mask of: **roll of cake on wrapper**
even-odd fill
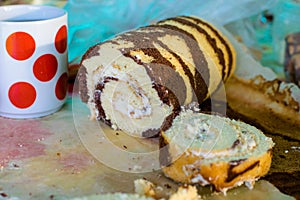
[[[82,100],[89,106],[92,119],[102,120],[114,129],[123,131],[129,134],[140,137],[150,137],[158,135],[160,129],[165,121],[170,121],[181,110],[181,106],[185,106],[193,102],[200,104],[218,89],[224,89],[223,84],[233,74],[235,67],[235,52],[227,38],[210,23],[199,18],[186,16],[179,16],[160,21],[155,24],[120,34],[114,38],[93,46],[83,56],[78,78]]]
[[[242,45],[237,42],[231,35],[230,33],[220,26],[216,26],[229,39],[237,53],[237,68],[234,72],[234,76],[231,77],[226,85],[225,84],[226,98],[222,93],[220,101],[226,101],[233,110],[242,115],[243,120],[247,120],[246,121],[270,131],[285,135],[294,138],[299,138],[299,114],[300,91],[297,85],[290,83],[286,83],[278,79],[275,73],[268,68],[262,66],[249,55]],[[173,86],[167,85],[176,91],[176,84],[180,83],[176,78],[171,81]],[[167,115],[172,112],[166,108],[162,110],[166,113],[161,115],[160,122],[164,119],[163,115]],[[144,45],[148,48],[149,44],[140,41],[139,46]],[[91,55],[97,51],[94,47],[93,52],[89,51],[87,54]],[[183,55],[187,53],[180,49],[179,53]],[[187,99],[181,99],[181,103],[187,103]],[[216,88],[213,85],[210,90],[211,93]],[[106,80],[104,82],[112,82],[117,80]],[[176,96],[180,95],[180,91],[177,90]],[[134,52],[131,56],[139,54],[138,52]],[[164,21],[161,25],[168,26]],[[116,58],[111,57],[109,62]],[[142,60],[149,59],[144,56]],[[86,55],[84,60],[89,60]],[[229,58],[225,54],[225,60]],[[208,96],[206,96],[201,100],[205,100]],[[91,112],[94,118],[97,116]],[[138,114],[136,114],[135,118],[139,118]],[[109,44],[105,41],[104,46]],[[79,73],[80,76],[86,72]],[[216,70],[212,74],[216,75]],[[215,85],[219,81],[215,80]],[[176,45],[180,45],[179,41]],[[148,106],[148,110],[150,113],[150,109]],[[222,46],[217,47],[222,49]],[[151,63],[151,60],[146,61]],[[143,103],[146,103],[146,98]],[[156,124],[156,129],[159,127]],[[170,73],[166,71],[163,73]],[[91,109],[94,107],[92,104]],[[147,108],[145,107],[146,111],[147,114]],[[212,97],[217,99],[218,97]],[[130,36],[125,37],[130,38]],[[93,94],[88,95],[93,96]]]

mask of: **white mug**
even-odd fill
[[[49,6],[25,5],[13,5],[9,6],[0,6],[0,116],[12,118],[33,118],[45,116],[53,113],[59,110],[63,105],[66,99],[68,73],[67,69],[68,59],[67,30],[68,32],[67,19],[67,12],[61,8]]]

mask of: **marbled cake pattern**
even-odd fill
[[[158,23],[120,34],[112,39],[96,45],[90,48],[83,57],[79,74],[80,93],[83,101],[87,103],[90,109],[92,118],[104,121],[114,129],[120,129],[134,135],[148,137],[156,135],[166,118],[174,117],[181,109],[181,107],[195,101],[200,104],[228,79],[235,69],[235,53],[229,41],[212,25],[198,18],[181,16],[164,20]]]

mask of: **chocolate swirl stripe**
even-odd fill
[[[175,26],[164,24],[160,24],[159,26],[157,25],[152,25],[152,27],[162,27],[166,29],[172,30],[176,33],[178,34],[182,33],[181,35],[183,40],[184,40],[189,48],[190,52],[192,56],[194,72],[194,79],[195,80],[191,81],[191,84],[195,83],[193,88],[196,95],[199,103],[202,103],[204,99],[208,97],[209,94],[208,89],[210,77],[209,73],[208,64],[203,53],[195,39],[193,35],[186,31],[182,29]],[[185,60],[187,59],[183,59],[181,60]]]
[[[220,64],[220,66],[216,65],[222,72],[222,79],[225,80],[226,72],[225,73],[226,68],[224,56],[222,51],[217,45],[217,44],[216,40],[203,29],[199,26],[187,20],[179,18],[173,18],[157,23],[160,24],[167,24],[173,26],[175,26],[187,32],[193,32],[194,39],[198,42],[198,45],[202,47],[203,50],[203,45],[205,45],[207,54],[209,55],[205,55],[213,58],[216,54],[217,59],[218,57],[218,62],[216,63]],[[193,31],[189,31],[187,30],[192,30],[194,29],[198,30],[197,31],[197,32]]]
[[[196,95],[199,103],[202,103],[204,99],[208,94],[209,74],[207,68],[207,64],[202,53],[197,44],[194,43],[197,42],[184,34],[184,33],[165,28],[166,29],[162,29],[155,26],[151,26],[140,30],[133,33],[121,35],[120,38],[127,41],[133,42],[134,47],[124,50],[129,52],[134,51],[141,51],[145,54],[153,58],[153,59],[148,66],[154,66],[151,64],[163,64],[168,67],[172,67],[176,72],[178,72],[184,81],[186,87],[192,87],[187,89],[191,91],[187,94],[184,102],[181,101],[181,105],[186,104],[193,100],[197,100],[192,96]],[[177,53],[169,46],[170,42],[164,40],[165,36],[173,37],[177,36],[183,40],[189,48],[195,64],[190,64],[186,62],[186,58],[184,56]],[[153,69],[149,74],[155,82],[159,82],[158,78],[165,75],[156,72],[155,76],[153,76]],[[138,38],[146,38],[149,37],[149,39],[144,39],[142,46],[141,47],[140,41],[134,41]],[[203,84],[204,80],[208,84]],[[180,86],[180,90],[185,89]],[[134,59],[135,55],[130,56]],[[173,90],[177,88],[172,87]],[[146,48],[142,48],[145,46]],[[202,73],[201,75],[199,71]],[[182,98],[178,96],[180,99]]]
[[[206,30],[196,24],[185,19],[182,19],[178,17],[176,18],[171,18],[158,23],[160,25],[166,26],[167,25],[171,27],[176,28],[187,33],[191,33],[193,39],[196,40],[198,45],[202,50],[208,63],[208,69],[210,72],[211,76],[216,77],[213,79],[208,83],[209,87],[209,92],[206,98],[207,98],[218,88],[224,83],[220,81],[216,81],[218,73],[221,76],[223,81],[225,81],[229,75],[227,74],[228,70],[226,70],[226,63],[225,59],[228,57],[225,51],[225,48],[219,40],[215,37],[213,31],[206,32]],[[204,69],[203,68],[200,64],[200,68]]]
[[[121,40],[128,42],[132,42],[133,47],[128,48],[124,48],[123,53],[126,56],[131,58],[138,64],[145,67],[154,84],[165,86],[169,86],[169,88],[174,91],[175,87],[170,86],[166,83],[167,77],[163,77],[167,74],[162,72],[171,71],[165,68],[171,68],[175,72],[178,67],[177,65],[165,56],[162,54],[165,53],[171,54],[168,50],[163,48],[164,44],[157,40],[158,35],[161,35],[161,33],[153,31],[151,33],[151,37],[149,37],[149,32],[146,30],[142,31],[129,32],[131,33],[121,35],[119,36]],[[182,91],[186,91],[190,90],[190,83],[187,82],[184,73],[177,73],[175,74],[173,73],[177,81],[181,84],[181,91],[175,93],[176,95],[178,97],[181,105],[188,97],[188,93],[182,93]],[[144,40],[142,44],[137,38],[146,38],[148,37],[150,38]],[[152,58],[150,61],[145,60],[143,59],[145,55]],[[159,94],[165,96],[166,92],[159,92]],[[157,48],[155,44],[160,45],[160,49]],[[138,55],[142,59],[136,59]]]
[[[224,59],[229,63],[226,66],[227,71],[227,75],[226,78],[228,78],[233,72],[233,70],[235,66],[235,55],[233,51],[234,51],[232,47],[228,41],[223,37],[219,31],[210,24],[199,18],[187,16],[183,16],[179,18],[189,19],[190,21],[194,21],[196,24],[201,25],[205,30],[205,27],[209,29],[210,31],[214,33],[218,40],[220,40],[223,45],[224,45],[226,49],[225,53],[228,54],[228,59]]]

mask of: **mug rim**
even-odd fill
[[[19,4],[16,4],[18,5],[10,5],[0,6],[0,18],[0,23],[11,23],[15,24],[20,23],[34,23],[47,21],[57,19],[66,15],[67,15],[67,11],[62,8],[57,7],[53,6],[43,5]],[[19,8],[22,12],[21,11],[19,15],[15,13]],[[14,13],[14,15],[8,15],[12,13]],[[24,13],[24,8],[26,8],[26,10]],[[38,12],[39,13],[34,13],[34,12]],[[32,11],[32,13],[28,12]]]

